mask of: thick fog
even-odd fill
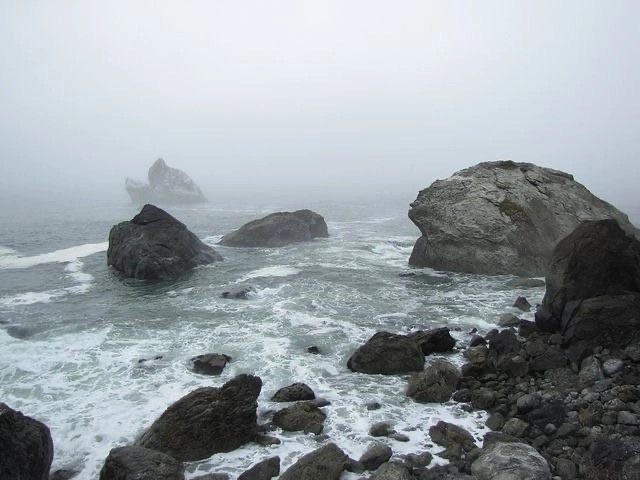
[[[190,174],[210,198],[267,197],[273,194],[364,198],[388,194],[412,200],[419,189],[464,167],[488,160],[502,159],[529,162],[568,171],[592,191],[623,208],[640,204],[640,93],[640,28],[640,1],[342,1],[16,1],[0,1],[0,185],[2,202],[51,196],[125,199],[124,177],[146,179],[147,168],[158,157]]]

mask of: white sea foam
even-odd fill
[[[102,242],[104,243],[86,244],[32,256],[22,256],[14,254],[7,254],[0,256],[0,269],[6,269],[27,268],[38,265],[48,263],[62,263],[73,262],[81,258],[101,252],[106,251],[108,247],[108,242]]]
[[[267,267],[255,270],[246,274],[236,281],[236,283],[244,282],[251,279],[265,277],[284,277],[288,276],[297,275],[301,270],[288,265],[276,265],[274,266]]]

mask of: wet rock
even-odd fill
[[[557,347],[549,346],[544,346],[544,347],[541,353],[530,360],[529,365],[530,370],[534,372],[544,372],[544,371],[556,369],[564,367],[567,363],[567,358],[562,351],[560,351]]]
[[[466,389],[461,389],[454,392],[453,397],[452,397],[454,401],[461,402],[470,402],[471,400],[471,392],[470,390],[465,388]]]
[[[616,358],[612,358],[605,361],[602,365],[603,372],[610,377],[614,375],[622,369],[625,363],[621,360]]]
[[[559,427],[564,421],[566,417],[565,410],[565,406],[563,400],[555,400],[543,403],[541,407],[535,409],[528,414],[527,418],[528,422],[540,428],[544,428],[548,424],[552,424]]]
[[[271,400],[275,402],[289,402],[315,399],[315,394],[309,386],[303,383],[296,383],[279,389],[273,396]]]
[[[471,465],[471,471],[476,480],[547,480],[551,478],[549,466],[546,460],[531,446],[521,443],[498,443],[491,448],[485,449],[478,459]]]
[[[504,327],[515,327],[519,325],[520,319],[516,316],[510,313],[505,313],[499,317],[498,322],[497,322],[499,326]]]
[[[183,224],[163,210],[147,203],[133,219],[114,226],[109,233],[109,246],[107,252],[107,264],[127,277],[145,280],[171,280],[197,266],[222,261],[222,257],[212,248],[206,245]]]
[[[280,457],[276,456],[266,459],[256,464],[239,476],[237,480],[268,480],[279,475],[280,471]]]
[[[526,297],[518,296],[513,305],[513,307],[517,308],[522,311],[527,312],[531,311],[531,306]]]
[[[259,377],[242,374],[226,383],[220,388],[206,387],[196,389],[170,406],[137,441],[136,445],[156,450],[167,454],[181,461],[192,461],[207,458],[216,453],[231,451],[254,439],[257,433],[257,398],[263,385]]]
[[[445,327],[424,331],[422,330],[410,333],[407,336],[417,342],[420,346],[425,356],[433,353],[439,353],[451,351],[455,347],[456,341],[450,334],[450,329]]]
[[[388,462],[384,464],[377,470],[374,473],[370,478],[370,480],[413,480],[412,477],[407,468],[401,465],[394,463]]]
[[[438,360],[423,371],[412,375],[409,381],[406,393],[408,397],[412,398],[417,401],[426,403],[435,402],[443,402],[449,400],[456,389],[460,377],[460,373],[456,367],[450,363],[442,360]]]
[[[528,423],[518,418],[512,418],[505,422],[502,431],[504,434],[519,438],[524,437],[525,433],[529,427]]]
[[[271,436],[267,435],[257,435],[254,440],[256,444],[257,444],[261,446],[266,446],[277,445],[281,444],[281,440],[276,437]]]
[[[424,452],[419,454],[415,453],[410,453],[402,457],[413,467],[418,467],[418,468],[427,466],[432,462],[433,456],[430,452]]]
[[[501,430],[504,425],[505,421],[504,416],[498,412],[494,412],[496,413],[491,414],[485,423],[488,428],[493,431],[497,431]]]
[[[320,351],[319,347],[315,346],[311,346],[307,348],[307,352],[311,354],[319,354],[320,352]]]
[[[348,457],[344,452],[333,443],[330,443],[302,457],[286,471],[282,474],[279,480],[339,480],[341,474]]]
[[[184,480],[184,469],[181,463],[170,456],[160,452],[138,446],[127,446],[112,449],[106,459],[100,473],[100,480]]]
[[[194,477],[190,480],[230,480],[230,476],[228,474],[222,473],[211,473],[205,475]]]
[[[221,297],[225,299],[248,300],[252,297],[251,296],[256,290],[252,287],[245,287],[243,288],[234,290],[226,291],[221,293]]]
[[[61,469],[54,472],[49,476],[49,480],[69,480],[77,476],[80,472],[73,470],[63,469]]]
[[[526,338],[537,332],[538,328],[535,322],[530,321],[526,320],[520,320],[518,327],[518,335],[521,337]]]
[[[518,398],[516,402],[516,407],[519,413],[524,414],[529,412],[537,408],[540,404],[540,396],[537,394],[526,394]]]
[[[458,446],[465,451],[470,451],[477,447],[473,436],[465,429],[457,425],[442,421],[440,421],[435,425],[429,428],[429,434],[432,440],[437,444],[444,447]]]
[[[424,355],[419,345],[411,339],[405,336],[392,334],[388,332],[378,332],[355,351],[348,361],[347,366],[352,371],[371,374],[397,374],[422,371],[424,364]]]
[[[379,468],[384,463],[388,462],[393,453],[391,448],[389,446],[379,443],[370,445],[360,458],[359,461],[367,471],[373,471]]]
[[[576,478],[577,473],[577,469],[575,464],[571,460],[564,458],[559,458],[557,462],[556,469],[557,474],[563,479],[570,480]]]
[[[43,423],[24,415],[20,412],[12,409],[4,403],[0,403],[0,477],[4,479],[47,480],[49,476],[49,471],[53,456],[53,444],[49,428]]]
[[[578,376],[580,385],[584,388],[592,385],[596,382],[605,378],[599,361],[596,357],[591,356],[591,357],[586,358],[582,361],[580,371]]]
[[[231,361],[231,357],[224,354],[212,353],[201,355],[191,358],[190,362],[195,373],[206,375],[220,375],[224,369],[227,363]]]
[[[484,366],[487,361],[489,351],[487,347],[483,345],[480,345],[471,347],[465,350],[464,355],[469,361],[472,365],[479,366]]]
[[[389,437],[396,441],[405,443],[410,441],[410,439],[407,435],[397,432],[393,433],[389,436]]]
[[[514,332],[510,329],[505,329],[489,337],[489,349],[495,351],[499,354],[518,352],[520,349],[520,344]]]
[[[249,222],[237,230],[224,236],[219,243],[221,245],[235,247],[280,247],[294,243],[307,242],[317,238],[325,238],[329,236],[327,226],[322,216],[310,210],[299,210],[294,212],[280,212],[271,214],[263,218]]]
[[[473,407],[477,409],[488,410],[495,405],[496,397],[495,392],[490,389],[485,387],[482,387],[472,391],[472,395],[471,402]]]
[[[478,335],[473,335],[469,342],[469,347],[473,347],[482,345],[486,345],[486,341],[482,336]]]
[[[383,406],[378,402],[370,402],[366,404],[366,408],[371,411],[380,409]]]
[[[390,423],[388,422],[379,422],[373,425],[372,425],[369,431],[369,434],[374,437],[380,437],[389,436],[395,432]]]
[[[327,415],[319,408],[307,402],[299,402],[275,413],[273,419],[274,424],[286,431],[300,431],[317,434],[321,433],[323,429],[323,425]]]

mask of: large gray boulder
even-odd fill
[[[232,451],[255,438],[257,433],[257,399],[262,387],[261,378],[250,375],[242,374],[229,381],[220,388],[204,387],[195,390],[171,405],[136,442],[137,445],[165,453],[181,461],[193,461],[207,458],[216,453]]]
[[[407,386],[406,395],[411,398],[419,402],[430,403],[435,403],[448,401],[453,393],[456,389],[461,376],[459,370],[452,364],[443,360],[438,360],[422,371],[412,375]]]
[[[160,157],[151,167],[148,172],[148,184],[127,178],[125,182],[125,187],[132,201],[137,204],[151,203],[172,204],[189,204],[206,202],[206,199],[201,190],[189,176],[181,170],[169,167]]]
[[[542,305],[536,313],[536,323],[540,329],[548,331],[561,331],[567,344],[579,342],[625,347],[629,342],[637,341],[640,334],[640,241],[626,233],[615,220],[585,221],[569,235],[559,242],[552,255],[547,272],[546,281],[547,288]]]
[[[170,456],[163,453],[138,446],[126,446],[112,449],[109,454],[101,470],[99,480],[184,480],[184,468],[180,462]]]
[[[455,173],[447,180],[438,180],[421,192],[411,206],[409,217],[423,233],[416,243],[410,259],[410,265],[439,269],[492,275],[511,274],[526,276],[541,276],[545,274],[545,267],[557,242],[570,233],[583,221],[588,220],[613,218],[630,234],[639,234],[625,215],[611,205],[593,195],[569,174],[527,163],[516,163],[511,161],[484,162]]]
[[[546,460],[532,447],[523,443],[497,443],[484,448],[479,458],[472,463],[471,471],[476,480],[547,480],[551,478],[549,466]]]
[[[280,212],[271,214],[261,219],[252,221],[244,225],[237,230],[224,236],[219,243],[221,245],[235,247],[279,247],[294,243],[307,242],[317,238],[325,238],[329,236],[327,226],[322,216],[310,210],[305,209],[292,212]]]
[[[347,362],[347,366],[351,371],[370,374],[398,374],[421,371],[424,366],[424,355],[420,346],[416,341],[406,336],[393,334],[382,331],[375,334],[363,345],[354,352]]]
[[[5,403],[0,403],[0,479],[15,480],[47,480],[49,476],[49,471],[53,456],[53,444],[49,429],[46,425],[17,411],[10,408]]]
[[[107,264],[120,272],[125,276],[145,280],[166,280],[175,278],[196,266],[222,261],[222,257],[212,248],[204,243],[183,224],[163,210],[153,205],[148,204],[131,220],[115,225],[109,233],[109,246],[107,252]]]
[[[280,476],[280,480],[338,480],[345,466],[348,456],[338,447],[333,442],[326,445],[303,456],[285,472]]]

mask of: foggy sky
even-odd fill
[[[266,1],[142,1],[0,0],[0,186],[5,200],[55,192],[122,196],[125,175],[144,180],[149,166],[158,156],[189,173],[211,198],[278,191],[299,195],[341,195],[351,191],[369,193],[385,190],[405,195],[410,202],[421,188],[460,169],[484,161],[502,159],[530,162],[567,171],[598,195],[621,206],[640,204],[640,65],[640,1],[374,1],[370,0]]]

